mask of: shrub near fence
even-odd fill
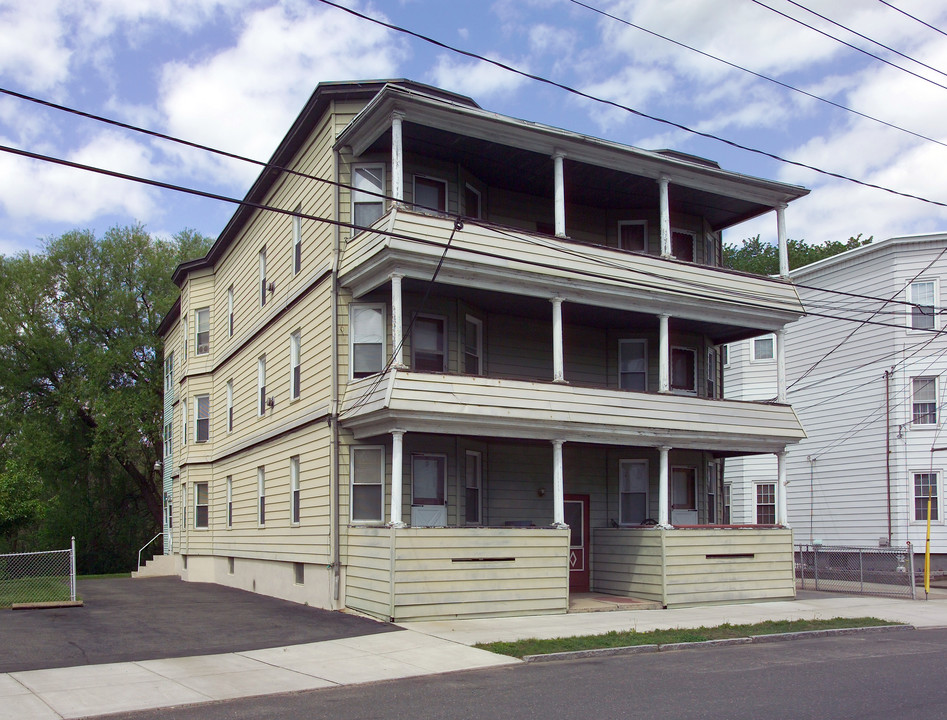
[[[73,537],[71,549],[64,550],[17,553],[0,555],[0,608],[8,608],[15,604],[49,602],[76,601],[75,568],[75,541]]]
[[[800,581],[800,588],[804,589],[853,594],[904,597],[916,597],[913,558],[913,549],[910,545],[906,547],[871,548],[859,547],[809,545],[795,545],[796,576]]]

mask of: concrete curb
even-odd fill
[[[654,644],[562,652],[524,656],[521,660],[525,663],[549,662],[565,660],[604,657],[684,650],[694,650],[715,648],[724,646],[779,642],[834,636],[881,632],[916,630],[914,625],[892,625],[815,630],[693,642],[672,643],[661,645]]]

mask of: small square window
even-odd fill
[[[619,245],[621,249],[636,252],[647,252],[647,221],[619,221]]]
[[[775,336],[772,335],[753,339],[753,360],[755,361],[775,359]]]
[[[414,203],[416,207],[441,212],[446,212],[447,184],[445,180],[416,175],[414,179]]]

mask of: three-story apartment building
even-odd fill
[[[720,459],[742,454],[779,453],[805,435],[786,403],[729,401],[721,398],[720,344],[777,330],[803,313],[791,282],[721,269],[721,232],[732,224],[774,212],[784,246],[784,207],[807,190],[725,171],[712,162],[670,151],[646,151],[485,111],[468,98],[405,80],[320,84],[208,255],[175,270],[182,297],[163,324],[167,370],[165,483],[171,547],[185,579],[219,582],[329,608],[347,607],[394,620],[567,611],[570,593],[598,592],[652,599],[667,605],[794,595],[790,531],[778,526],[722,527]]]

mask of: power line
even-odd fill
[[[931,79],[910,70],[861,48],[816,27],[772,7],[759,0],[751,0],[752,2],[777,14],[793,22],[803,26],[815,32],[867,56],[938,87],[947,90],[947,86],[941,84]]]
[[[795,0],[785,0],[789,3],[832,24],[884,49],[941,75],[947,76],[944,72],[925,63],[903,53],[857,31],[811,9],[804,6]]]
[[[924,21],[900,8],[897,7],[885,0],[878,0],[884,5],[894,10],[940,34],[947,36],[947,32],[944,31],[931,24]]]
[[[676,128],[691,134],[718,142],[783,163],[862,186],[879,190],[898,196],[916,200],[940,207],[947,207],[947,203],[899,191],[821,168],[799,161],[791,160],[770,152],[755,148],[706,132],[697,130],[677,122],[648,114],[617,102],[598,97],[556,81],[524,71],[501,62],[472,52],[460,49],[403,27],[374,18],[329,0],[317,0],[320,2],[383,27],[411,36],[433,45],[470,58],[487,63],[529,79],[557,88],[580,97],[624,111],[637,116]]]
[[[573,3],[603,16],[624,24],[698,54],[771,83],[863,118],[932,143],[947,147],[947,143],[878,118],[794,86],[782,81],[752,70],[649,29],[585,3],[580,0],[569,0]]]

